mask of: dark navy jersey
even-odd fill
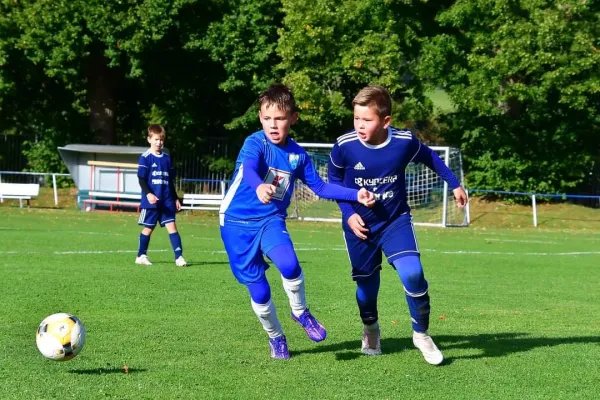
[[[150,204],[146,197],[147,193],[142,193],[141,208],[156,208],[160,205],[169,209],[175,209],[175,200],[170,189],[170,182],[174,182],[175,172],[169,155],[163,152],[157,155],[148,150],[140,156],[138,164],[138,177],[144,179],[152,192],[159,200],[157,204]]]
[[[370,209],[356,203],[340,203],[345,229],[347,220],[353,213],[359,213],[371,233],[376,233],[382,230],[391,222],[411,210],[407,202],[407,196],[405,178],[405,170],[410,162],[422,163],[437,173],[448,182],[450,190],[456,188],[459,184],[456,178],[435,152],[421,142],[409,131],[388,127],[388,138],[380,145],[371,145],[360,140],[355,130],[339,137],[334,145],[330,155],[328,172],[329,182],[341,184],[349,188],[365,188],[375,194],[377,201],[374,207]]]

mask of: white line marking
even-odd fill
[[[478,251],[459,250],[455,251],[430,249],[423,249],[422,253],[433,252],[443,254],[470,255],[497,255],[520,256],[566,256],[589,255],[600,255],[600,251],[585,251],[563,252],[522,252]],[[78,251],[56,251],[52,252],[36,251],[0,251],[0,254],[5,255],[16,254],[14,255],[31,254],[45,254],[50,253],[56,255],[75,255],[116,254],[137,253],[137,250],[80,250]],[[314,247],[296,248],[295,251],[346,251],[345,247],[322,248]],[[225,250],[188,250],[189,253],[225,254]],[[173,251],[170,249],[149,250],[150,253],[157,252],[164,252]]]

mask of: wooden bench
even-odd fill
[[[219,210],[222,202],[224,198],[224,193],[222,194],[184,194],[182,201],[182,210]]]
[[[40,185],[38,184],[7,183],[0,183],[0,200],[2,201],[5,199],[15,199],[19,200],[20,206],[22,209],[23,205],[23,200],[27,200],[27,204],[29,207],[29,201],[39,195],[39,191]]]
[[[110,211],[113,211],[113,207],[129,207],[136,208],[138,212],[140,210],[141,194],[137,193],[101,192],[103,191],[90,191],[89,194],[90,198],[82,201],[82,209],[86,211],[91,211],[91,204],[97,204],[109,206]],[[137,200],[135,201],[126,201],[128,200]]]

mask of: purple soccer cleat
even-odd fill
[[[288,349],[286,337],[284,335],[274,338],[269,338],[270,349],[271,357],[275,359],[289,359],[290,355]]]
[[[325,340],[326,336],[326,330],[310,312],[307,308],[298,318],[292,313],[291,315],[293,320],[299,323],[304,329],[309,338],[314,341],[319,342]]]

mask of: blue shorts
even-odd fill
[[[271,250],[276,247],[283,244],[293,246],[288,232],[286,227],[285,220],[281,217],[274,217],[258,225],[247,225],[227,220],[227,216],[225,216],[225,222],[220,227],[221,236],[228,256],[231,269],[238,282],[245,285],[251,283],[256,282],[264,278],[265,273],[269,266],[265,260],[263,254],[267,254]]]
[[[406,256],[416,255],[420,255],[411,215],[407,213],[402,215],[381,232],[364,240],[360,239],[352,232],[344,231],[344,237],[352,269],[352,276],[353,280],[357,280],[370,276],[376,271],[381,269],[382,259],[382,251],[386,256],[389,264],[393,264],[396,259]]]
[[[159,207],[157,208],[141,208],[140,215],[138,221],[138,225],[152,228],[156,226],[157,222],[159,222],[161,227],[170,222],[175,222],[175,210],[165,207]]]

